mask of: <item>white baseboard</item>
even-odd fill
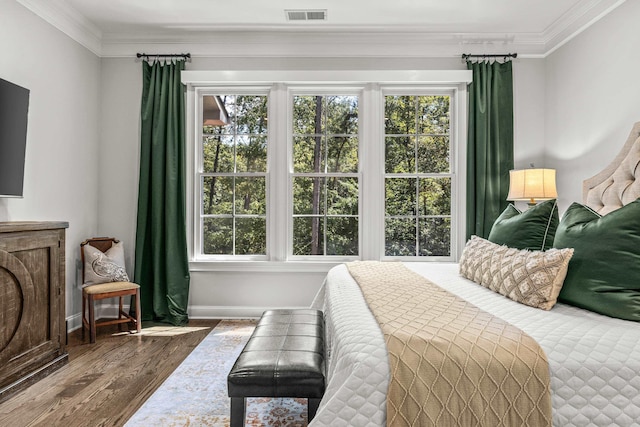
[[[190,306],[188,309],[189,318],[194,319],[245,319],[260,318],[264,311],[272,309],[288,309],[309,308],[307,307],[274,307],[222,306]]]
[[[70,332],[81,328],[82,324],[82,318],[80,313],[76,313],[76,314],[66,318],[66,322],[67,332]]]
[[[190,319],[256,319],[260,317],[264,311],[272,309],[288,309],[309,308],[307,307],[265,307],[231,306],[188,306],[188,314]],[[101,305],[96,305],[96,318],[107,317],[117,317],[118,304],[103,304]],[[81,328],[82,322],[80,312],[66,318],[68,332]],[[123,309],[126,311],[130,308],[126,304]]]

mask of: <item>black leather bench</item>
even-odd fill
[[[324,325],[322,311],[310,309],[295,309],[293,310],[272,310],[264,312],[254,331],[228,375],[228,394],[231,399],[231,427],[239,427],[244,425],[245,417],[245,397],[271,397],[308,398],[308,422],[314,417],[325,389],[324,362]]]

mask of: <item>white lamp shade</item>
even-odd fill
[[[557,172],[553,169],[535,169],[512,170],[510,172],[510,185],[507,200],[514,201],[528,201],[535,204],[535,200],[545,200],[557,198],[556,181],[555,176]]]

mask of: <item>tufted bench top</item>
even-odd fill
[[[228,394],[232,401],[232,426],[234,415],[234,398],[259,397],[287,397],[309,398],[310,406],[316,406],[309,413],[309,420],[314,415],[319,399],[323,396],[325,388],[324,361],[324,324],[322,311],[310,309],[294,309],[292,310],[273,310],[265,311],[251,336],[228,375]]]

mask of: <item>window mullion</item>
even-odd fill
[[[419,220],[420,216],[420,179],[418,175],[420,173],[419,166],[419,157],[418,153],[419,141],[419,97],[415,97],[414,116],[414,126],[415,131],[413,136],[415,140],[414,143],[414,158],[416,187],[415,210],[415,246],[414,255],[419,257],[420,249],[420,243],[419,239],[420,229],[420,224]]]
[[[186,118],[191,118],[193,126],[186,126],[186,139],[189,143],[186,152],[187,159],[186,168],[186,194],[192,194],[196,197],[186,199],[186,218],[191,220],[187,220],[187,235],[189,255],[189,259],[195,259],[197,255],[201,253],[200,247],[202,225],[197,225],[201,222],[200,213],[202,198],[198,196],[200,189],[199,162],[202,140],[201,129],[195,125],[198,121],[200,116],[199,103],[199,97],[196,89],[192,85],[187,85]]]
[[[359,144],[360,166],[358,170],[359,180],[359,195],[360,199],[359,214],[360,258],[366,260],[379,260],[382,254],[380,249],[384,244],[384,138],[381,133],[384,118],[380,105],[381,97],[379,85],[372,82],[366,86],[362,93],[362,101],[360,111]]]
[[[236,252],[236,178],[234,175],[232,178],[232,219],[232,254],[234,255],[238,254]],[[234,161],[235,163],[235,158]]]
[[[416,241],[415,246],[414,256],[418,256],[419,252],[419,234],[420,230],[419,229],[420,207],[420,180],[416,173],[415,178],[416,183],[415,194],[415,204],[414,208],[415,215],[414,219],[415,221],[415,237]]]
[[[289,109],[288,104],[289,92],[284,84],[279,83],[272,86],[269,108],[269,116],[274,118],[269,128],[269,140],[271,144],[269,155],[269,195],[268,226],[269,233],[268,244],[269,259],[273,261],[286,261],[291,241],[289,235],[291,212],[291,201],[290,197],[291,180],[290,173],[292,169],[290,161],[291,155],[290,151],[289,120]]]
[[[324,184],[323,187],[323,205],[322,224],[323,222],[322,235],[323,239],[322,240],[323,250],[322,255],[327,255],[327,228],[328,222],[327,224],[328,206],[328,178],[325,173],[325,177],[323,179]],[[326,171],[326,165],[325,168]]]

